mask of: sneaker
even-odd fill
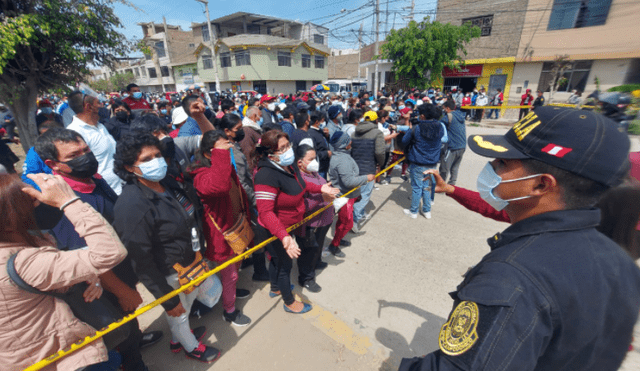
[[[433,205],[435,204],[435,200],[433,200],[430,202],[432,206]]]
[[[318,270],[322,270],[328,267],[328,263],[320,260],[316,263],[315,269]],[[331,254],[330,253],[327,249],[327,254]]]
[[[206,328],[205,326],[201,326],[191,330],[191,331],[199,342],[203,339],[206,333]],[[170,351],[174,353],[178,353],[183,349],[182,345],[178,342],[176,342],[170,341]]]
[[[340,239],[339,245],[344,247],[348,247],[351,246],[351,242],[343,239],[341,241]]]
[[[431,212],[427,212],[425,213],[421,212],[421,215],[425,217],[427,219],[431,219]]]
[[[404,181],[407,181],[408,179],[409,178],[405,175],[401,175],[401,179]]]
[[[244,299],[249,297],[250,295],[250,291],[245,289],[236,289],[236,299]]]
[[[300,286],[302,286],[312,293],[317,293],[321,291],[322,290],[321,286],[316,283],[314,279],[306,281]]]
[[[163,336],[163,332],[161,331],[153,331],[149,332],[143,333],[142,338],[141,338],[139,347],[142,349],[152,345],[156,343],[161,340]]]
[[[403,209],[404,214],[412,218],[413,219],[417,219],[417,213],[413,213],[408,209]]]
[[[347,256],[342,252],[340,248],[336,246],[330,245],[329,247],[329,251],[336,257],[343,258]]]
[[[353,226],[351,229],[351,232],[357,234],[360,232],[358,223],[354,221]]]
[[[376,184],[374,184],[374,190],[380,190],[379,186]]]
[[[291,309],[285,304],[283,304],[284,310],[289,313],[300,314],[302,314],[308,312],[312,309],[312,306],[311,305],[306,303],[302,303],[303,305],[303,309],[297,312]]]
[[[382,181],[384,182],[381,182],[381,184],[388,185],[391,183],[391,178],[392,177],[388,176]]]
[[[212,363],[220,357],[221,352],[217,349],[213,347],[207,346],[199,342],[199,346],[191,352],[186,352],[186,357],[190,358],[206,363]]]
[[[328,246],[324,246],[326,247],[323,247],[321,255],[323,257],[327,257],[332,254],[330,252],[328,249]]]
[[[367,213],[369,214],[364,214],[362,218],[358,221],[361,222],[362,222],[370,220],[372,217],[371,213]]]
[[[230,322],[234,325],[239,327],[243,327],[248,325],[251,323],[251,319],[247,316],[243,314],[240,310],[236,309],[233,313],[228,313],[223,311],[223,319],[228,322]]]

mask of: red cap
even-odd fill
[[[526,89],[526,92],[530,92],[533,90],[529,89]]]
[[[275,97],[268,95],[263,95],[260,100],[260,104],[265,103],[263,102],[268,102],[276,99]]]
[[[52,106],[51,102],[49,100],[45,99],[44,99],[39,102],[39,106]]]
[[[406,115],[407,113],[411,111],[411,108],[407,107],[404,108],[400,110],[400,111],[402,115]]]

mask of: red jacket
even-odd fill
[[[125,104],[126,102],[129,107],[129,108],[133,110],[142,109],[150,110],[151,108],[148,102],[143,98],[142,98],[138,100],[134,99],[130,96],[122,100]]]
[[[531,95],[527,94],[523,94],[521,97],[521,101],[520,105],[530,105],[533,103],[534,99],[535,98]]]
[[[465,96],[462,101],[462,105],[464,106],[468,106],[471,105],[471,97],[469,97]]]
[[[255,177],[255,193],[258,212],[258,222],[280,240],[289,235],[286,228],[302,220],[305,212],[304,196],[306,192],[313,193],[321,193],[321,186],[313,183],[306,183],[300,174],[298,167],[294,165],[289,167],[292,172],[286,172],[266,159],[262,159],[258,165],[259,169]]]
[[[207,243],[207,248],[204,255],[210,261],[223,262],[236,255],[224,238],[223,234],[215,227],[209,216],[210,214],[221,229],[225,231],[232,227],[236,221],[232,213],[232,204],[230,196],[231,182],[234,182],[241,192],[247,219],[251,219],[248,198],[231,163],[230,150],[213,149],[211,156],[211,167],[196,168],[191,174],[194,180],[194,185],[204,206],[203,227],[204,236]]]

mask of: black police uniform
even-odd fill
[[[488,240],[491,250],[468,274],[452,295],[455,308],[439,335],[440,350],[421,358],[403,359],[400,371],[453,370],[551,370],[555,371],[568,370],[594,371],[617,370],[626,354],[640,305],[640,270],[623,249],[594,228],[601,222],[599,209],[554,211],[530,217],[515,224]]]

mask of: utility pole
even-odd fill
[[[414,17],[415,1],[416,0],[412,0],[411,6],[409,7],[405,7],[402,9],[410,9],[410,12],[409,16],[403,17],[403,18],[407,20],[407,24],[405,25],[409,26],[407,25],[412,21]]]
[[[358,60],[358,81],[360,84],[361,80],[361,66],[360,68],[361,62],[361,58],[362,42],[362,38],[363,22],[362,22],[359,30],[358,39],[359,43]]]
[[[208,30],[210,38],[210,43],[212,59],[212,63],[214,68],[214,72],[216,87],[216,91],[221,91],[221,89],[218,71],[216,54],[215,49],[214,35],[212,29],[209,12],[208,4],[208,0],[195,0],[205,5],[206,14]]]
[[[379,34],[380,12],[380,0],[376,0],[375,17],[375,38],[374,55],[376,59],[375,61],[374,80],[374,91],[373,93],[375,97],[380,88],[379,67],[379,60],[378,56],[379,52]]]

